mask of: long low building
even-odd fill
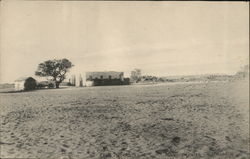
[[[122,72],[109,71],[105,72],[86,72],[86,80],[102,79],[117,79],[124,80],[124,73]]]
[[[86,72],[85,75],[82,75],[80,74],[76,76],[77,75],[73,75],[69,81],[71,81],[72,84],[76,86],[96,86],[113,85],[125,85],[129,84],[129,78],[124,78],[124,72],[107,71],[105,72]]]

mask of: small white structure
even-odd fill
[[[90,87],[94,85],[94,82],[92,81],[86,81],[85,84],[86,87]]]
[[[15,89],[16,91],[27,90],[31,90],[36,88],[36,80],[34,78],[30,77],[24,77],[20,78],[16,80],[15,79],[14,85],[15,83]]]

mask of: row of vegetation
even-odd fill
[[[38,83],[32,85],[32,88],[39,88],[37,89],[44,88],[59,88],[60,84],[65,80],[66,76],[66,75],[73,66],[72,62],[67,59],[63,58],[65,59],[57,59],[44,61],[44,62],[39,64],[36,73],[35,71],[35,75],[42,77],[47,77],[48,81]],[[198,81],[202,81],[225,80],[238,78],[245,78],[249,76],[249,65],[245,65],[244,67],[233,76],[227,75],[214,75],[192,76],[186,76],[174,78],[159,77],[155,76],[147,75],[142,75],[142,73],[141,69],[135,69],[131,71],[130,82],[136,83],[149,82],[181,82]]]
[[[25,90],[35,89],[50,88],[59,88],[60,85],[69,86],[75,86],[70,83],[64,82],[66,75],[69,71],[74,65],[69,60],[64,58],[65,59],[61,59],[57,60],[58,59],[44,61],[44,62],[39,64],[36,72],[34,73],[38,76],[43,77],[47,77],[48,81],[37,82],[32,77],[33,81],[34,82],[26,82],[29,83],[31,84],[26,86]],[[126,84],[129,83],[136,83],[159,82],[181,82],[204,81],[226,81],[224,80],[230,81],[242,79],[249,79],[249,65],[246,65],[240,69],[235,75],[205,75],[187,76],[171,77],[160,77],[149,75],[142,75],[142,73],[141,69],[134,69],[131,73],[130,78],[126,78]],[[9,89],[14,87],[14,84],[1,84],[0,89]],[[96,81],[102,84],[103,81]],[[108,83],[109,81],[105,82]],[[116,83],[119,84],[119,82]]]
[[[235,75],[220,75],[215,74],[209,75],[193,75],[187,76],[171,77],[173,78],[167,77],[160,77],[149,75],[142,75],[142,71],[140,69],[136,69],[131,72],[131,76],[130,77],[131,81],[136,83],[151,82],[183,82],[202,81],[219,81],[232,80],[245,79],[249,77],[249,65],[246,65],[240,69]]]

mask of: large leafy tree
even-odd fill
[[[44,62],[39,64],[36,73],[35,71],[35,75],[42,77],[49,77],[55,82],[56,88],[59,88],[60,83],[66,78],[66,74],[73,65],[69,60],[64,58],[65,59],[57,59],[44,61]]]

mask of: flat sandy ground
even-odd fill
[[[70,88],[46,90],[18,93],[0,93],[1,125],[1,157],[6,158],[97,158],[106,159],[104,158],[124,159],[145,159],[192,158],[231,159],[249,159],[249,88],[248,81],[241,82],[222,82],[175,84],[116,86],[93,87],[83,88]]]

